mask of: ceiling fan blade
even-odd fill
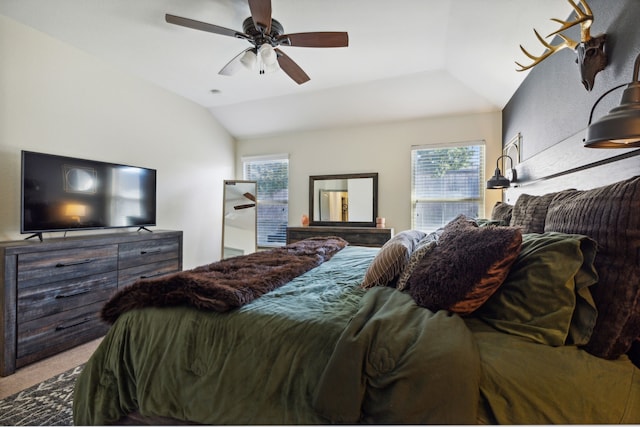
[[[306,32],[304,33],[298,33],[284,34],[278,37],[277,39],[281,44],[286,45],[300,47],[348,47],[348,32]]]
[[[271,0],[249,0],[249,5],[251,13],[254,23],[255,27],[259,29],[264,29],[264,34],[269,34],[271,31],[271,25],[272,13]]]
[[[277,56],[278,62],[281,69],[291,78],[298,84],[302,84],[310,80],[310,77],[303,71],[301,67],[297,65],[294,61],[283,52],[279,49],[275,49]]]
[[[234,206],[234,210],[240,210],[255,207],[255,203],[250,203],[252,204],[243,204]]]
[[[244,39],[252,39],[248,35],[238,31],[191,19],[168,14],[166,14],[165,17],[166,22],[173,24],[207,32]]]
[[[245,53],[254,49],[255,48],[248,48],[243,51],[237,55],[230,61],[220,70],[218,74],[223,75],[230,76],[235,74],[239,70],[243,68],[243,65],[240,60]]]

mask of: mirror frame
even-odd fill
[[[348,227],[375,227],[378,214],[378,173],[357,173],[353,174],[314,175],[309,177],[309,226],[325,226]],[[372,216],[371,221],[317,221],[313,219],[314,214],[315,184],[316,181],[327,180],[360,179],[361,178],[371,178],[373,186],[372,193]]]

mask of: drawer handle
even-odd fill
[[[156,249],[154,250],[144,250],[140,252],[141,255],[152,254],[156,253],[160,253],[161,251],[161,249]]]
[[[56,331],[64,330],[78,326],[86,323],[92,320],[91,316],[86,318],[82,319],[69,323],[60,325],[56,327]]]
[[[82,289],[80,290],[72,291],[72,292],[64,294],[60,294],[56,295],[55,299],[61,299],[73,297],[84,294],[88,293],[92,290],[88,289]]]
[[[57,268],[59,268],[71,266],[86,264],[93,262],[93,259],[86,259],[84,260],[74,261],[66,263],[58,263],[54,266]]]

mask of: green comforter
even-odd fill
[[[74,396],[74,424],[81,425],[112,423],[135,410],[144,416],[158,416],[209,424],[439,423],[468,424],[478,420],[501,421],[515,408],[508,405],[511,396],[500,394],[500,384],[505,381],[505,390],[522,390],[522,386],[509,385],[500,375],[500,349],[491,343],[496,338],[477,324],[470,330],[461,317],[444,312],[432,313],[415,305],[410,297],[391,288],[360,289],[359,284],[377,249],[346,247],[329,261],[239,309],[225,314],[200,311],[187,307],[134,310],[124,314],[118,319],[84,369],[76,385]],[[607,394],[619,399],[626,397],[627,404],[612,405],[617,420],[640,422],[640,415],[628,409],[629,399],[637,398],[640,379],[632,380],[628,363],[619,365],[618,386],[607,380]],[[552,401],[575,398],[576,390],[567,387],[562,396],[552,396]],[[548,346],[535,345],[517,353],[517,357],[536,357],[535,348]],[[597,376],[608,372],[584,353]],[[505,338],[498,345],[509,345],[507,334],[494,332]],[[510,366],[528,364],[524,359],[510,362]],[[567,355],[566,364],[576,359]]]
[[[385,287],[367,293],[358,286],[376,249],[346,247],[327,262],[278,289],[231,313],[221,314],[186,308],[145,309],[128,312],[119,318],[85,368],[76,386],[74,401],[74,422],[79,425],[112,423],[135,409],[143,415],[155,415],[210,424],[288,424],[371,421],[402,422],[473,422],[478,398],[479,367],[477,353],[469,332],[460,318],[443,314],[434,315],[415,306],[408,296]],[[360,419],[361,406],[376,417]],[[443,408],[431,415],[428,408]]]

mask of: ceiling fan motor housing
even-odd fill
[[[255,46],[259,46],[265,43],[269,43],[273,46],[277,46],[281,43],[276,38],[285,33],[283,27],[278,21],[274,19],[271,20],[271,30],[269,34],[262,34],[260,30],[255,25],[252,17],[248,17],[243,22],[243,32],[251,37]]]

